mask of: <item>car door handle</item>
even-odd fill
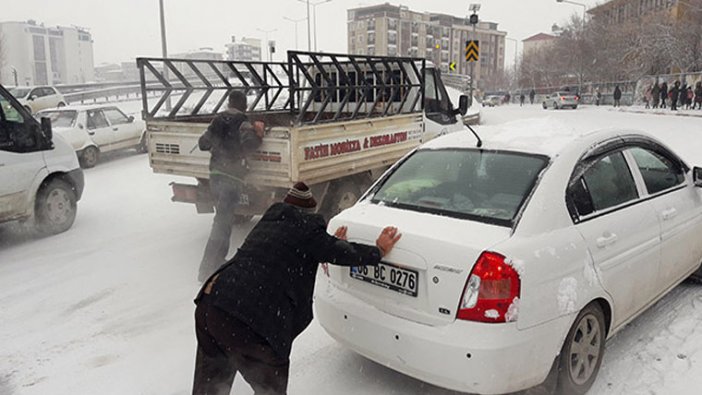
[[[610,245],[615,243],[618,239],[617,235],[609,232],[598,238],[597,237],[596,243],[599,248],[604,248]]]
[[[677,210],[674,208],[669,208],[671,209],[664,210],[661,214],[663,220],[669,220],[675,218],[677,215]]]

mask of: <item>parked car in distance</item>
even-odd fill
[[[686,278],[702,279],[702,168],[692,168],[659,141],[643,133],[626,131],[570,132],[571,126],[547,120],[532,120],[484,128],[481,134],[487,137],[480,149],[471,134],[455,133],[428,142],[390,168],[355,205],[330,220],[329,230],[348,226],[348,240],[372,245],[378,232],[389,223],[401,231],[402,239],[379,265],[344,268],[330,265],[327,283],[320,282],[315,303],[318,321],[337,341],[380,364],[435,385],[463,392],[483,394],[511,393],[539,385],[552,373],[559,394],[585,394],[596,379],[607,340]]]
[[[570,107],[574,109],[577,109],[579,102],[579,96],[571,92],[562,91],[560,92],[555,92],[544,97],[542,104],[543,108],[546,109],[550,107],[554,109],[561,109],[565,107]]]
[[[45,118],[40,121],[35,120],[27,110],[0,85],[0,222],[18,221],[27,222],[41,235],[55,234],[68,230],[74,222],[77,211],[77,203],[80,199],[84,188],[84,176],[73,149],[62,137],[53,135],[50,120]]]
[[[483,99],[482,104],[483,107],[489,106],[490,107],[501,105],[504,99],[500,96],[494,95],[490,95],[492,96],[487,96]]]
[[[64,97],[56,88],[49,86],[19,86],[8,88],[9,92],[31,113],[33,114],[44,109],[63,107],[67,105],[67,103]]]
[[[145,125],[143,121],[137,120],[132,116],[128,116],[114,105],[98,104],[85,106],[70,106],[38,112],[37,116],[51,118],[54,132],[65,137],[75,150],[84,168],[90,168],[96,165],[101,153],[122,149],[134,148],[139,152],[146,152]]]

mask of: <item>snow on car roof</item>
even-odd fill
[[[103,103],[101,104],[72,105],[65,106],[63,107],[51,108],[40,111],[40,112],[44,112],[69,111],[82,111],[98,109],[109,108],[119,108],[119,106],[111,103]]]
[[[616,130],[600,130],[582,129],[577,126],[559,121],[551,117],[544,117],[510,122],[494,126],[479,126],[474,128],[483,141],[483,149],[505,150],[554,156],[579,139],[590,136],[584,144],[590,143],[596,136],[601,139],[618,135]],[[476,148],[476,140],[472,133],[468,131],[454,133],[432,140],[421,147],[424,149],[461,148]]]

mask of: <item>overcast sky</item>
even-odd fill
[[[88,28],[93,34],[95,63],[129,61],[138,56],[161,56],[158,0],[20,0],[2,8],[1,21],[21,21],[33,19],[46,25],[75,25]],[[269,30],[278,29],[269,36],[278,43],[277,57],[281,59],[285,50],[295,47],[295,25],[282,17],[297,19],[306,17],[306,5],[298,0],[165,0],[167,35],[169,53],[184,52],[203,47],[211,47],[220,53],[225,51],[224,44],[229,42],[231,36],[265,38],[265,34],[256,29]],[[500,30],[507,32],[509,38],[518,39],[521,51],[521,40],[539,32],[549,32],[553,23],[561,23],[574,13],[582,13],[583,7],[552,0],[472,0],[481,4],[480,18],[484,20],[498,23]],[[317,7],[318,49],[329,52],[347,52],[346,28],[347,9],[381,3],[385,1],[357,0],[333,0]],[[404,0],[390,3],[407,5],[411,10],[437,12],[465,17],[470,1],[446,0]],[[300,49],[307,50],[307,27],[305,21],[298,24]],[[514,61],[514,43],[508,41],[506,54],[508,65]],[[589,7],[605,0],[579,0]]]

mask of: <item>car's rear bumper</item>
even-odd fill
[[[331,284],[320,284],[316,300],[316,309],[319,322],[332,337],[349,348],[368,358],[393,369],[431,384],[458,391],[485,394],[499,394],[517,391],[535,386],[544,381],[561,346],[570,322],[567,317],[525,330],[519,330],[516,323],[493,324],[459,321],[443,326],[429,326],[388,314],[359,300]]]

